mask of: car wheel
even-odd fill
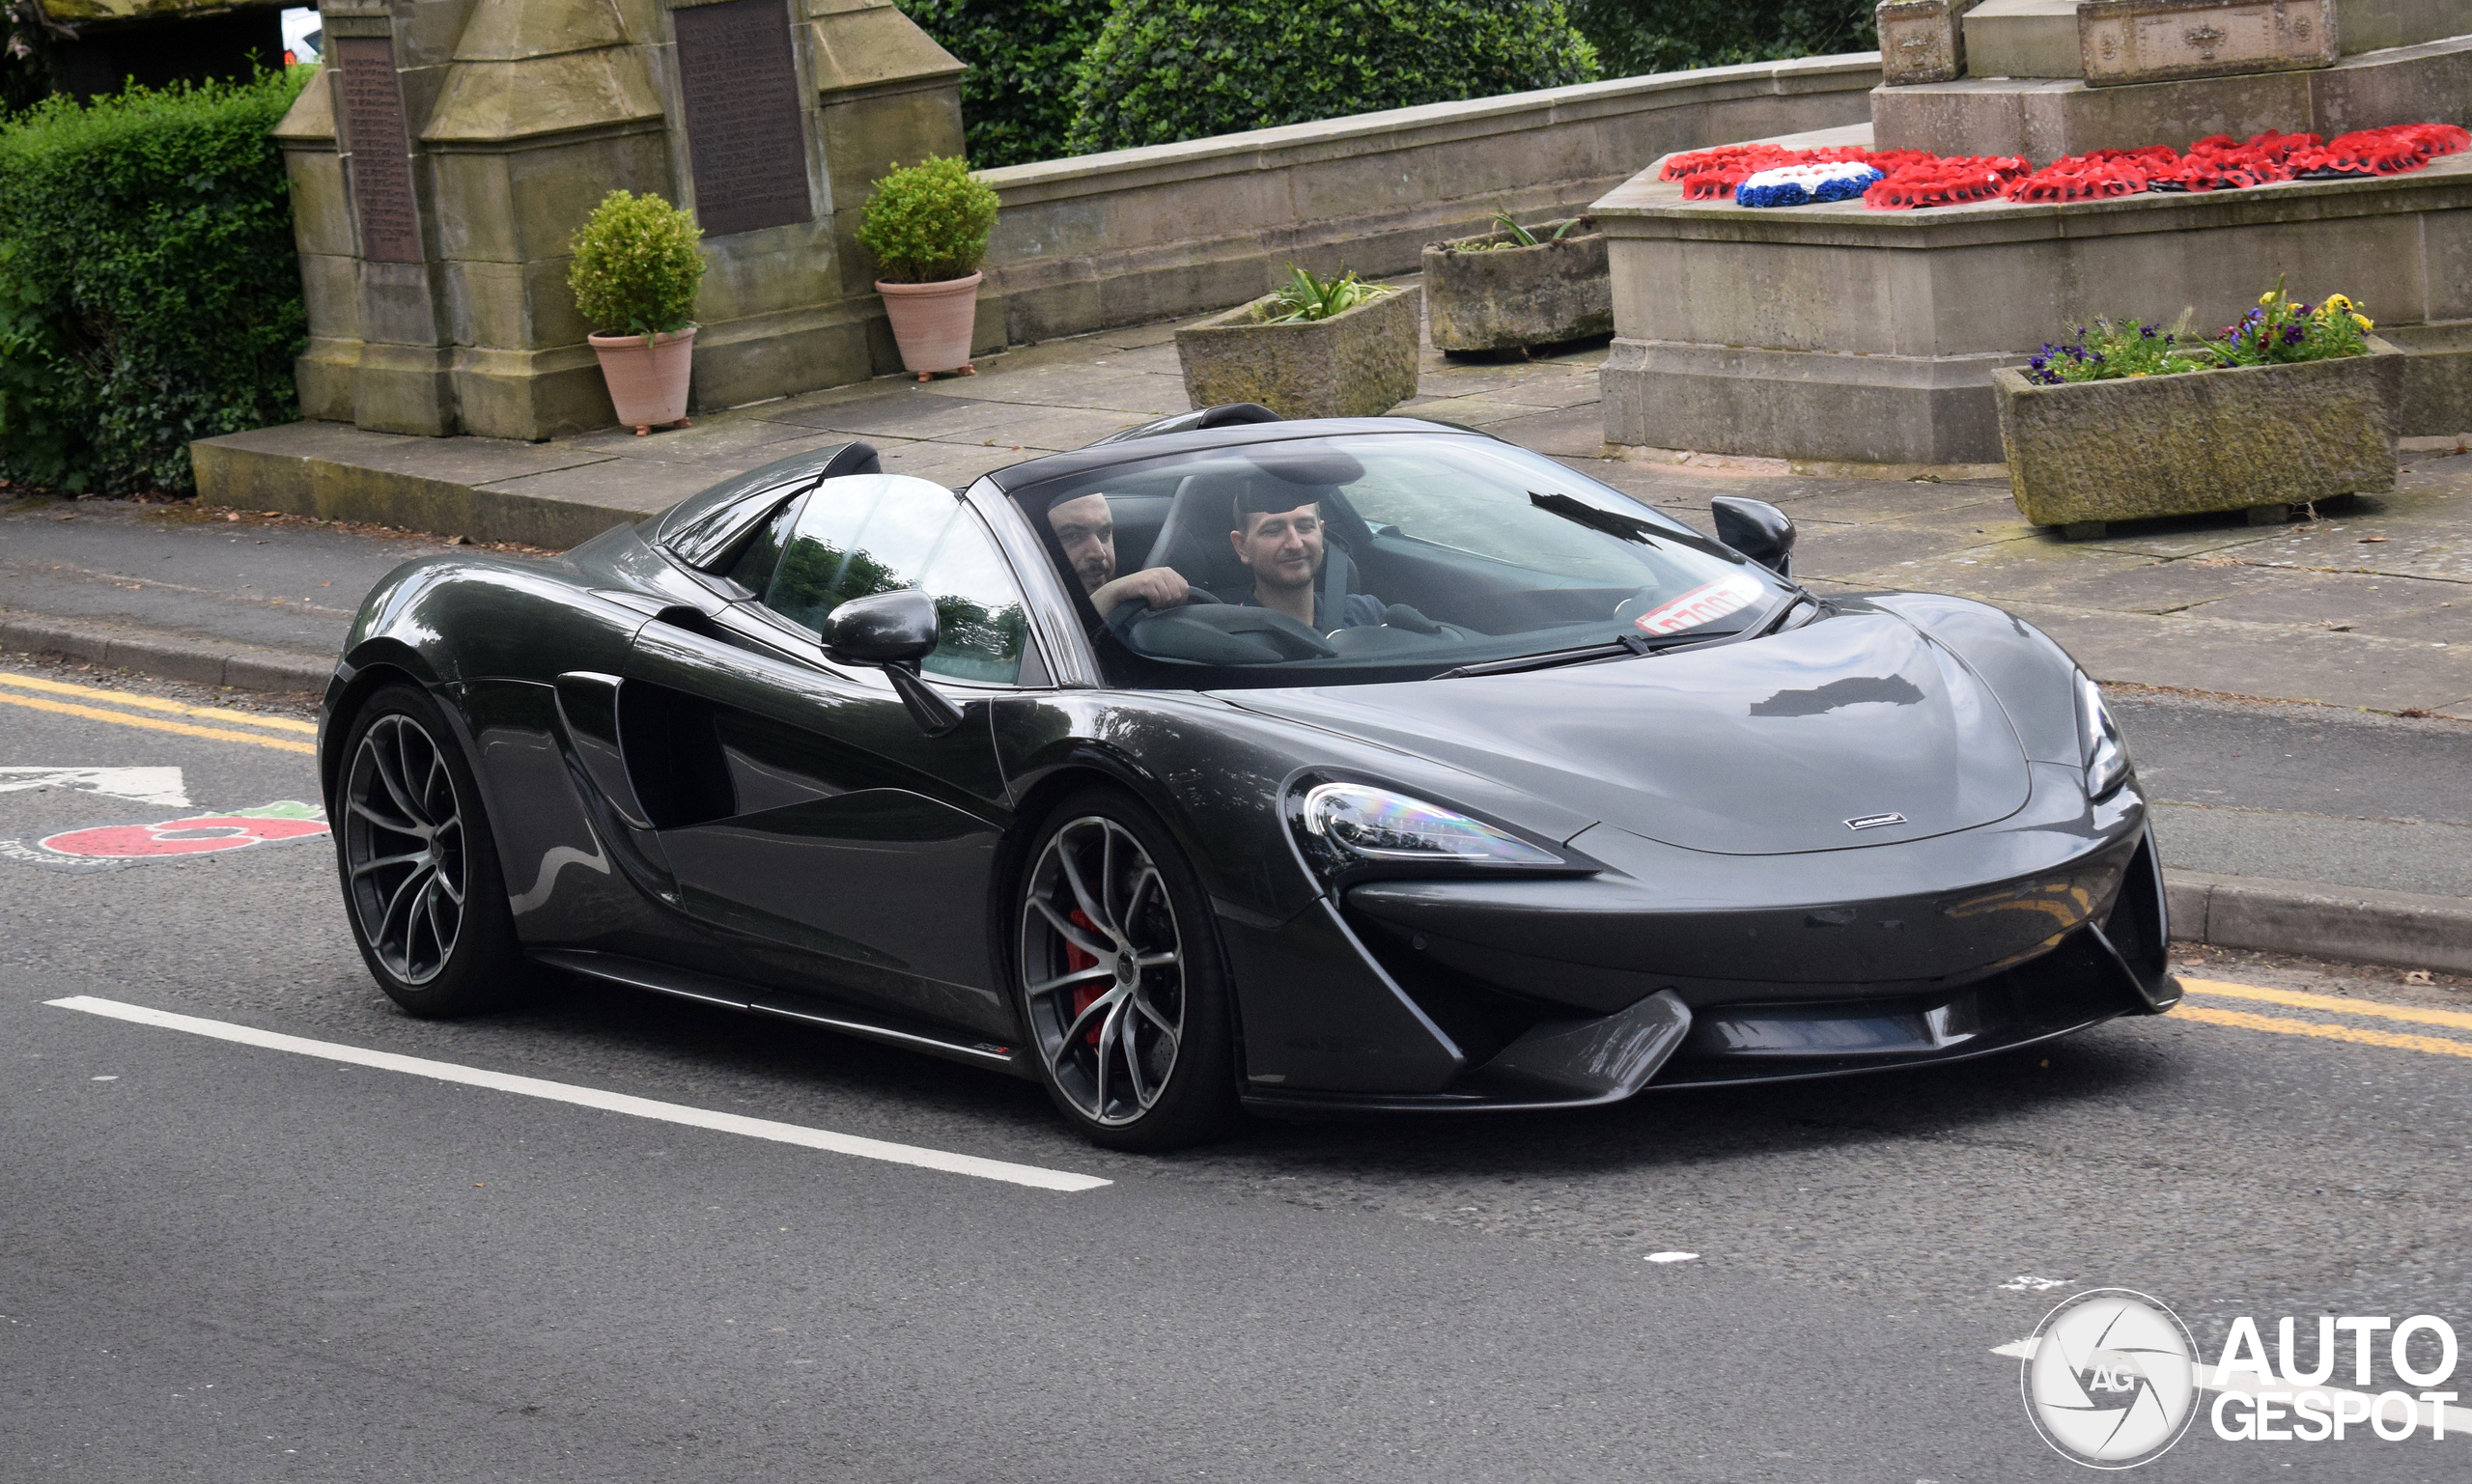
[[[473,1014],[503,1002],[522,975],[522,962],[493,845],[474,776],[435,702],[412,685],[393,685],[375,694],[351,722],[337,796],[342,814],[335,830],[348,912],[360,952],[380,988],[408,1013],[427,1019]]]
[[[1121,1149],[1161,1150],[1202,1140],[1225,1131],[1236,1115],[1233,1040],[1224,976],[1204,893],[1175,843],[1146,810],[1119,794],[1091,792],[1064,801],[1034,841],[1019,889],[1016,974],[1020,1003],[1044,1082],[1058,1107],[1093,1141]]]

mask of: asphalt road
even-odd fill
[[[0,774],[0,1478],[84,1480],[693,1480],[1634,1479],[1937,1481],[2079,1477],[2028,1426],[2014,1360],[1992,1355],[2079,1288],[2125,1285],[2173,1303],[2211,1362],[2233,1320],[2437,1313],[2472,1339],[2472,1216],[2455,1185],[2472,1104],[2472,1030],[2434,1022],[2472,1007],[2472,986],[2219,956],[2188,972],[2338,996],[2343,1013],[2219,995],[2032,1053],[1836,1085],[1650,1097],[1594,1115],[1258,1126],[1221,1146],[1164,1159],[1113,1155],[1080,1143],[1027,1084],[868,1045],[626,992],[568,987],[519,1012],[457,1024],[408,1021],[370,985],[346,936],[326,842],[316,837],[81,873],[13,858],[9,842],[315,798],[297,732],[0,683],[0,768],[179,768],[181,776]],[[59,1008],[68,995],[1107,1180],[1070,1194],[881,1162]],[[2203,1422],[2148,1476],[2181,1480],[2460,1478],[2467,1441],[2221,1442]]]

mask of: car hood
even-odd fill
[[[1220,692],[1237,706],[1395,748],[1487,776],[1625,830],[1686,849],[1731,854],[1784,854],[1892,844],[2002,820],[2024,805],[2031,790],[2025,757],[2012,728],[1989,688],[1955,658],[1894,615],[1852,611],[1757,641],[1546,671],[1398,684]],[[1903,820],[1853,829],[1848,822],[1894,814]]]

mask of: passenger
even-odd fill
[[[1048,510],[1048,520],[1094,609],[1104,621],[1119,603],[1136,599],[1145,600],[1153,609],[1174,608],[1187,602],[1192,590],[1186,578],[1170,567],[1152,568],[1117,577],[1112,517],[1105,494],[1094,493],[1055,503]]]
[[[1322,633],[1344,628],[1378,626],[1385,622],[1386,605],[1377,598],[1361,593],[1346,593],[1336,618],[1322,610],[1320,580],[1328,554],[1316,501],[1276,509],[1293,496],[1294,488],[1265,483],[1236,496],[1231,542],[1239,559],[1253,574],[1253,586],[1236,602],[1283,612]]]

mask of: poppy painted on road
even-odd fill
[[[322,808],[294,800],[280,800],[263,806],[221,813],[200,814],[151,823],[99,825],[56,833],[32,841],[0,839],[0,858],[65,870],[94,870],[230,852],[258,846],[326,837],[329,832]]]

